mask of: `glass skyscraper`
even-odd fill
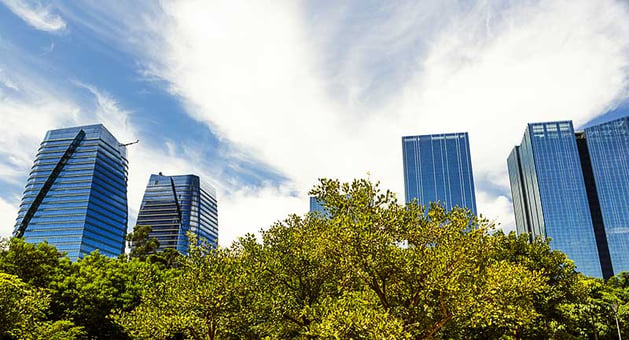
[[[406,202],[409,203],[416,199],[420,205],[428,206],[432,202],[438,201],[448,209],[458,206],[469,209],[475,216],[477,212],[468,135],[467,133],[445,133],[431,135],[407,136],[402,138],[403,160],[405,191]]]
[[[107,256],[118,256],[124,252],[127,223],[127,170],[126,147],[120,144],[103,125],[99,124],[48,131],[38,150],[35,161],[28,178],[15,227],[14,235],[30,243],[47,242],[66,252],[70,258],[74,260],[95,250]]]
[[[146,189],[137,220],[137,225],[148,225],[152,227],[152,231],[149,236],[157,238],[160,243],[159,251],[168,248],[175,249],[183,254],[188,254],[188,238],[186,234],[189,230],[197,236],[199,241],[205,240],[216,248],[218,240],[218,218],[216,193],[214,188],[200,180],[197,175],[166,176],[160,173],[151,175]]]
[[[624,117],[619,119],[593,126],[585,129],[584,134],[591,165],[593,183],[598,200],[596,206],[601,210],[595,213],[601,217],[603,239],[606,243],[599,247],[603,252],[601,256],[609,256],[610,264],[614,274],[629,270],[629,117]],[[607,245],[607,249],[603,246]]]
[[[310,197],[309,200],[309,210],[310,212],[314,212],[325,213],[325,208],[323,204],[315,197]]]
[[[619,272],[629,270],[629,187],[629,118],[625,118],[587,128],[582,132],[575,132],[571,121],[566,121],[528,124],[521,145],[515,147],[508,159],[508,166],[518,235],[527,232],[532,236],[551,237],[551,246],[566,253],[575,263],[579,271],[591,276],[608,278]]]
[[[508,159],[508,163],[518,232],[529,232],[533,236],[551,237],[551,247],[563,251],[576,265],[578,270],[590,276],[602,277],[602,273],[583,174],[572,121],[528,124],[520,146],[514,149]],[[528,224],[522,222],[528,220]]]

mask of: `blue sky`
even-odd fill
[[[134,222],[146,181],[151,173],[197,173],[217,188],[219,197],[220,243],[227,244],[240,234],[259,230],[292,213],[304,213],[308,208],[307,192],[320,176],[347,180],[368,175],[402,196],[401,135],[469,131],[479,212],[510,231],[514,226],[505,160],[512,146],[519,143],[527,122],[573,119],[577,128],[629,113],[629,4],[625,1],[351,1],[129,1],[89,1],[73,2],[0,0],[0,237],[11,234],[22,190],[37,148],[47,129],[102,122],[122,141],[142,140],[129,148],[129,195],[130,223]]]

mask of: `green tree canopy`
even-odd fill
[[[500,257],[502,243],[496,241],[490,234],[494,226],[462,209],[446,210],[437,204],[425,209],[415,204],[400,205],[392,193],[367,180],[342,183],[332,180],[323,180],[312,192],[325,206],[327,214],[293,215],[263,231],[261,243],[251,236],[241,239],[231,247],[212,251],[203,256],[192,254],[187,258],[182,276],[159,285],[145,295],[139,307],[130,313],[121,313],[117,321],[133,335],[142,338],[165,338],[178,334],[191,338],[311,338],[315,337],[330,338],[430,338],[447,334],[462,337],[472,334],[464,330],[491,328],[495,335],[516,335],[518,330],[531,326],[540,315],[534,307],[534,299],[547,281],[542,272],[517,261],[510,261],[506,255]]]
[[[16,276],[0,272],[0,337],[10,339],[77,339],[82,338],[86,335],[81,327],[76,327],[72,322],[67,320],[57,321],[46,321],[46,316],[48,309],[50,298],[42,289],[32,287],[22,281]]]
[[[13,238],[3,241],[0,247],[0,272],[16,275],[25,283],[38,287],[46,288],[54,280],[65,275],[71,266],[70,260],[66,257],[64,253],[60,252],[54,247],[45,242],[34,244],[27,243],[22,238]]]
[[[364,179],[345,184],[335,180],[323,180],[310,192],[325,206],[326,214],[291,215],[262,231],[259,236],[245,235],[229,247],[214,249],[207,245],[197,245],[196,239],[190,234],[190,254],[184,257],[175,250],[156,252],[157,244],[149,240],[150,227],[138,225],[129,238],[137,247],[131,255],[112,259],[95,252],[73,263],[68,258],[46,243],[33,245],[16,238],[0,243],[0,335],[9,338],[44,339],[86,338],[189,339],[493,339],[611,339],[617,336],[615,320],[617,315],[622,334],[629,333],[629,274],[620,274],[607,282],[578,274],[573,263],[562,253],[550,248],[548,241],[496,231],[492,223],[460,208],[447,210],[438,204],[423,207],[416,204],[400,204],[392,192],[380,190],[379,184]]]
[[[152,230],[152,227],[148,225],[135,225],[132,233],[128,233],[126,237],[130,249],[130,256],[133,258],[138,258],[144,260],[148,256],[155,253],[159,247],[160,243],[158,239],[154,237],[149,237]]]

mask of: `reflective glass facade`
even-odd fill
[[[446,208],[450,209],[456,206],[470,209],[473,214],[477,214],[468,133],[448,133],[444,134],[413,136],[402,137],[404,178],[406,203],[410,203],[416,198],[419,204],[428,206],[430,202],[440,201]]]
[[[146,189],[137,220],[137,225],[148,225],[152,227],[151,237],[157,238],[160,243],[160,250],[168,248],[176,249],[183,254],[188,254],[188,239],[186,233],[190,231],[197,235],[199,240],[206,240],[216,248],[218,241],[218,218],[216,193],[214,188],[200,180],[197,175],[168,176],[152,174]]]
[[[524,177],[521,176],[522,170],[522,165],[520,162],[520,147],[516,146],[509,155],[508,162],[509,179],[511,184],[512,196],[512,201],[513,201],[516,223],[516,230],[518,235],[526,233],[533,236],[532,226],[530,222],[531,217],[529,213],[527,197],[524,193],[525,188]]]
[[[309,200],[309,204],[310,208],[309,211],[312,212],[316,212],[325,213],[325,209],[324,207],[316,197],[310,197]]]
[[[18,214],[15,231],[16,236],[22,233],[25,241],[30,243],[47,242],[66,252],[70,258],[74,260],[97,249],[103,254],[109,256],[117,256],[124,252],[127,223],[127,169],[126,148],[119,143],[102,124],[48,131],[38,150],[34,164],[29,175]]]
[[[578,270],[589,276],[602,277],[601,264],[599,260],[598,251],[582,167],[572,122],[568,121],[528,124],[521,145],[513,150],[508,159],[508,166],[518,233],[528,232],[533,236],[551,237],[551,247],[563,251],[576,265]]]
[[[592,172],[607,244],[613,272],[617,274],[623,271],[629,271],[629,116],[616,120],[586,128],[584,132],[591,163]]]

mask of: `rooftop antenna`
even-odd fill
[[[131,145],[138,143],[139,143],[139,139],[133,142],[127,143],[119,143],[119,146],[126,146],[124,147]]]

